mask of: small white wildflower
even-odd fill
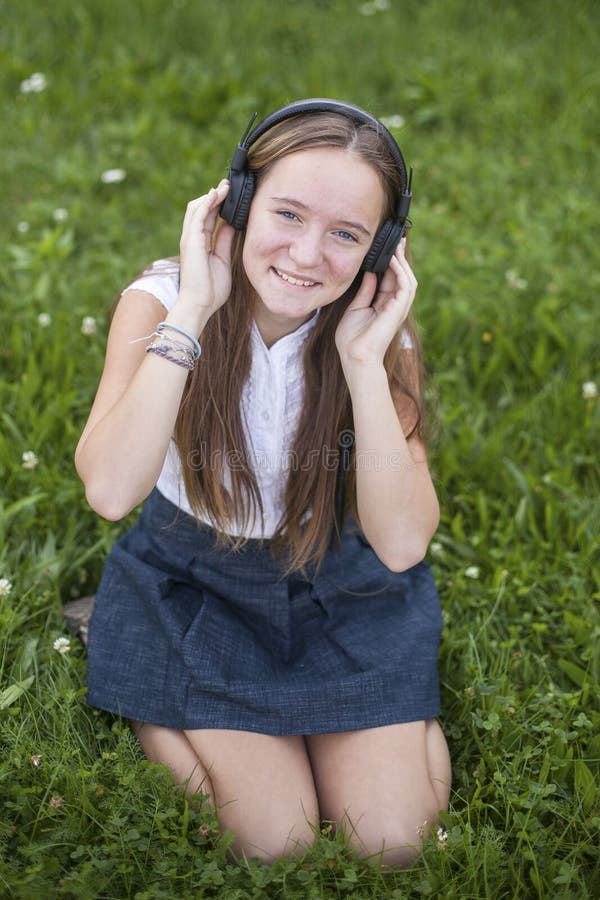
[[[97,326],[96,319],[91,316],[87,316],[82,320],[81,333],[85,335],[91,335],[95,334],[97,330]]]
[[[39,768],[41,764],[42,760],[42,759],[41,755],[37,754],[35,754],[30,757],[30,761],[33,766],[37,768]]]
[[[52,320],[50,314],[43,312],[38,315],[37,320],[40,327],[45,328],[50,325]]]
[[[39,460],[36,455],[33,451],[25,451],[22,455],[22,467],[29,470],[32,470],[36,468],[39,462]]]
[[[525,290],[528,285],[527,281],[518,275],[518,273],[514,270],[508,270],[505,274],[505,276],[508,286],[516,290]]]
[[[60,223],[64,222],[68,219],[69,215],[68,210],[64,208],[56,208],[53,213],[53,218],[55,222]]]
[[[480,575],[480,570],[478,566],[469,566],[465,571],[465,576],[472,579],[478,579]]]
[[[397,114],[386,117],[382,117],[380,120],[385,127],[389,129],[397,129],[401,128],[405,125],[405,121],[404,116]]]
[[[443,546],[441,542],[437,541],[433,541],[430,545],[430,549],[432,553],[438,555],[443,552]]]
[[[39,72],[34,73],[28,78],[22,81],[20,85],[20,92],[25,94],[30,93],[38,93],[42,91],[46,88],[47,84],[46,78],[44,74]]]
[[[596,383],[592,381],[588,381],[582,384],[582,395],[584,399],[593,399],[597,398],[598,394],[598,388]]]
[[[30,227],[29,223],[26,221],[20,221],[17,225],[17,231],[22,234],[24,234],[28,232]]]
[[[389,10],[390,6],[389,0],[373,0],[373,2],[364,4],[359,7],[359,11],[362,15],[369,16],[376,14],[377,12],[381,12]]]
[[[60,637],[55,640],[53,644],[53,648],[63,655],[69,652],[71,648],[71,643],[69,638],[65,637]]]
[[[101,181],[105,184],[110,184],[122,182],[126,177],[126,170],[119,168],[115,168],[104,171],[101,175]]]
[[[447,832],[441,827],[439,827],[436,832],[437,843],[438,849],[446,849],[447,840],[448,836]]]
[[[12,590],[12,584],[8,579],[4,578],[0,578],[0,598],[5,598],[9,596]]]

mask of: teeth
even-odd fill
[[[284,280],[294,285],[305,286],[311,286],[315,284],[315,282],[296,279],[284,273],[279,270],[275,270],[280,277]]]

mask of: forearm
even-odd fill
[[[158,479],[175,425],[183,393],[189,374],[188,370],[145,350],[148,340],[131,344],[120,334],[110,349],[110,353],[128,353],[137,367],[128,385],[113,404],[107,404],[106,412],[82,435],[75,456],[77,470],[85,485],[87,499],[94,510],[109,520],[122,518],[148,495]],[[179,325],[194,334],[200,334],[205,320],[198,314],[177,304],[164,320]]]
[[[356,473],[358,514],[363,531],[382,561],[392,569],[403,570],[415,564],[423,558],[430,540],[438,524],[439,508],[424,452],[406,440],[389,389],[387,375],[382,365],[358,368],[346,373],[352,400],[356,440]]]

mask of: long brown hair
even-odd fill
[[[246,445],[242,421],[241,400],[243,385],[249,374],[251,362],[250,333],[254,293],[242,265],[244,231],[235,234],[232,256],[232,291],[228,301],[211,316],[202,334],[202,359],[187,382],[174,433],[181,458],[186,491],[193,511],[210,517],[221,543],[239,547],[245,540],[227,535],[228,524],[236,519],[246,531],[262,514],[262,501]],[[323,560],[335,526],[335,498],[340,440],[353,429],[351,401],[334,340],[336,327],[359,287],[361,272],[343,297],[321,309],[317,321],[304,345],[304,402],[289,459],[295,463],[290,469],[285,496],[285,512],[270,542],[275,553],[284,559],[288,572]],[[300,115],[276,124],[251,146],[247,159],[258,183],[280,157],[311,147],[338,147],[354,153],[373,166],[379,175],[386,199],[382,222],[391,215],[401,186],[400,175],[388,146],[372,126],[359,124],[340,114],[326,112]],[[423,434],[421,346],[410,319],[402,325],[412,344],[412,350],[402,349],[399,335],[389,347],[384,360],[390,386],[406,434]],[[346,509],[357,515],[355,473],[351,463],[345,482]],[[223,477],[229,471],[227,486]]]

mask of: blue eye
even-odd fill
[[[349,232],[341,230],[334,233],[346,241],[351,241],[356,242],[357,238]]]
[[[277,210],[277,214],[283,217],[292,221],[298,220],[298,216],[294,213],[288,210]]]

